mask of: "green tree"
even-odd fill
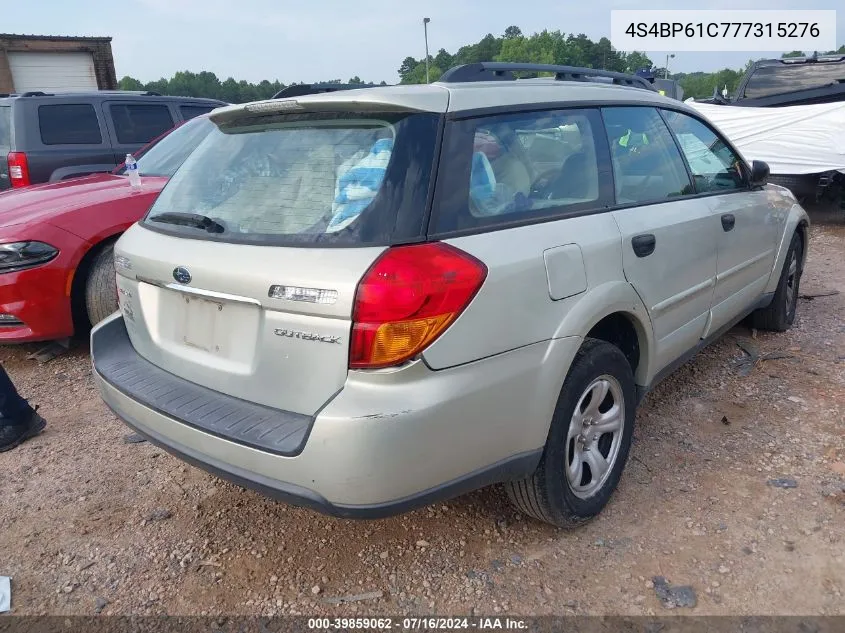
[[[410,74],[419,63],[419,60],[415,59],[414,57],[408,56],[403,61],[397,71],[402,81]]]
[[[118,83],[118,87],[120,90],[135,91],[142,91],[146,89],[143,83],[136,79],[128,76],[124,76]]]
[[[643,69],[652,69],[654,65],[651,59],[649,58],[643,53],[636,51],[634,51],[627,54],[624,59],[625,63],[625,72],[634,73],[638,70]]]
[[[805,57],[805,53],[803,51],[799,51],[795,50],[797,51],[793,51],[786,53],[782,54],[782,58],[786,58]]]
[[[439,68],[445,70],[451,68],[454,64],[454,59],[452,55],[445,50],[446,49],[441,48],[433,59],[433,64]]]
[[[523,35],[521,30],[518,26],[512,25],[506,28],[504,32],[504,36],[503,36],[505,40],[517,38]]]
[[[426,83],[426,68],[424,62],[419,62],[415,68],[402,79],[402,84],[422,84]],[[430,65],[429,70],[430,81],[433,82],[440,78],[443,72],[439,67]]]

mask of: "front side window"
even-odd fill
[[[173,121],[169,109],[166,105],[139,104],[112,104],[109,109],[113,121],[118,142],[122,144],[145,144],[162,134],[173,126]]]
[[[688,115],[675,111],[664,111],[664,116],[671,130],[675,136],[686,158],[694,179],[696,191],[700,193],[704,192],[727,191],[745,188],[746,184],[741,160],[720,136],[699,120]]]
[[[102,137],[99,122],[94,107],[90,104],[62,104],[60,105],[42,105],[38,107],[38,112],[40,131],[42,142],[46,145],[87,144],[102,144]]]
[[[552,215],[597,207],[602,194],[600,182],[596,143],[595,116],[580,109],[521,113],[459,121],[452,125],[444,154],[449,162],[444,174],[448,181],[444,183],[447,199],[439,203],[434,232],[441,233]]]
[[[179,105],[179,109],[181,114],[185,120],[189,120],[195,117],[211,112],[216,106],[183,105]]]
[[[616,193],[616,203],[621,204],[655,203],[679,196],[694,193],[685,165],[671,134],[656,109],[649,107],[609,107],[602,110],[610,148]]]
[[[421,230],[434,152],[438,116],[423,114],[337,114],[260,115],[229,123],[212,124],[212,129],[182,164],[154,204],[144,222],[158,230],[182,233],[191,237],[237,242],[303,245],[327,242],[352,245],[390,242],[391,237],[406,231],[417,238]],[[201,224],[187,218],[205,217]]]

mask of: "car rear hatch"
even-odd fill
[[[312,416],[343,386],[348,371],[353,305],[358,282],[388,247],[423,239],[441,114],[378,101],[361,105],[349,91],[344,102],[325,94],[313,102],[290,100],[230,108],[211,118],[216,128],[182,164],[141,223],[125,234],[116,247],[119,293],[129,338],[138,354],[157,367],[190,382],[230,396],[283,411]]]

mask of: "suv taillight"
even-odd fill
[[[438,242],[425,244],[393,247],[384,252],[370,268],[359,283],[355,297],[350,355],[350,368],[371,369],[397,365],[413,357],[429,345],[453,323],[479,290],[487,275],[487,267],[474,257],[447,244]]]
[[[12,187],[23,187],[30,185],[30,177],[27,158],[26,154],[22,152],[10,152],[7,157],[8,171],[11,184]]]

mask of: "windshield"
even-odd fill
[[[393,234],[398,217],[411,212],[417,219],[412,232],[419,234],[426,201],[438,117],[434,115],[360,114],[299,114],[256,117],[214,127],[178,170],[149,211],[145,224],[162,231],[179,233],[198,238],[255,243],[310,243],[328,241],[354,244],[380,242]],[[174,222],[179,216],[191,216],[191,220]]]
[[[171,177],[186,158],[200,143],[215,126],[205,117],[190,120],[167,134],[151,146],[137,158],[139,173],[143,176]],[[125,167],[121,167],[116,173],[125,174]]]
[[[838,81],[845,82],[845,62],[815,62],[811,63],[782,64],[775,66],[764,66],[757,69],[750,77],[744,92],[745,98],[755,98],[820,87],[832,84]]]

